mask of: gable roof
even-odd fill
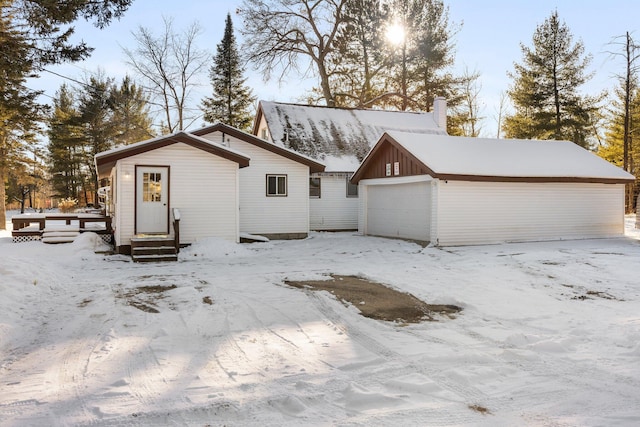
[[[325,165],[312,158],[299,153],[283,146],[279,146],[271,142],[267,141],[228,125],[221,123],[217,123],[212,125],[200,128],[189,133],[201,137],[216,132],[220,132],[224,135],[229,135],[253,145],[289,159],[305,165],[309,167],[311,173],[325,171]]]
[[[423,135],[405,132],[390,131],[384,134],[367,156],[353,176],[352,182],[359,182],[370,161],[383,146],[391,144],[405,151],[419,161],[427,169],[430,176],[445,180],[545,182],[582,182],[625,183],[635,180],[634,176],[570,141],[512,140],[434,135]]]
[[[257,135],[259,131],[258,127],[264,117],[268,127],[272,142],[277,145],[284,146],[322,161],[329,156],[335,157],[352,156],[362,159],[385,131],[394,130],[402,130],[425,134],[446,134],[446,129],[438,127],[434,114],[427,113],[339,108],[260,101],[254,125],[253,133]]]
[[[177,143],[183,143],[193,147],[237,163],[240,168],[249,166],[249,157],[237,151],[224,146],[185,132],[181,131],[176,133],[147,140],[128,145],[121,146],[95,155],[95,162],[99,177],[104,177],[108,175],[118,160],[140,154]]]

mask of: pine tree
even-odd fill
[[[144,93],[142,89],[133,82],[129,76],[125,76],[122,81],[119,87],[112,87],[108,100],[109,109],[112,111],[111,121],[114,129],[114,141],[116,145],[126,145],[147,139],[154,136],[151,128],[152,122],[149,110],[148,98]]]
[[[391,4],[391,21],[402,27],[406,35],[405,39],[396,49],[395,65],[392,69],[388,85],[389,90],[397,95],[391,106],[401,110],[431,111],[435,97],[442,96],[447,98],[448,105],[453,107],[460,102],[459,88],[463,82],[452,75],[451,70],[454,62],[453,47],[451,40],[457,29],[450,24],[448,7],[440,0],[393,0]]]
[[[522,44],[523,62],[515,64],[515,71],[509,74],[514,81],[508,93],[515,110],[514,114],[505,118],[503,129],[508,138],[524,138],[570,140],[583,147],[589,147],[593,133],[593,120],[600,97],[582,96],[577,90],[591,77],[586,71],[592,57],[584,54],[584,44],[580,41],[574,43],[572,35],[567,25],[560,21],[556,10],[537,28],[533,36],[533,46],[529,47]]]
[[[84,165],[83,142],[82,129],[80,121],[80,114],[76,107],[76,101],[72,90],[64,83],[57,92],[53,102],[53,109],[48,120],[48,134],[49,142],[48,146],[49,170],[52,178],[51,183],[56,197],[77,199],[85,178],[82,172]]]
[[[235,38],[233,31],[233,26],[230,14],[227,14],[225,29],[222,41],[218,44],[214,62],[210,69],[210,76],[213,89],[213,96],[204,98],[202,102],[202,109],[204,113],[204,118],[207,122],[212,123],[219,121],[240,129],[246,130],[250,128],[253,119],[250,109],[255,99],[251,92],[250,88],[245,85],[246,79],[243,75]]]
[[[18,172],[24,169],[21,166],[24,160],[26,148],[35,142],[35,134],[39,129],[38,123],[45,109],[35,101],[39,93],[26,88],[26,80],[34,66],[34,61],[30,53],[32,47],[25,33],[17,28],[11,20],[12,16],[6,12],[4,2],[0,1],[0,43],[1,48],[0,63],[0,229],[6,229],[6,201],[7,197],[5,183],[9,182],[10,173],[15,180],[20,180],[24,175]]]
[[[132,0],[105,0],[98,2],[86,0],[60,1],[15,0],[0,0],[0,124],[0,220],[0,229],[4,229],[6,221],[5,204],[6,200],[4,183],[8,180],[8,170],[18,170],[17,163],[26,145],[35,139],[35,133],[40,131],[38,123],[42,118],[45,108],[36,101],[40,93],[29,89],[25,86],[26,78],[36,76],[46,64],[80,60],[88,57],[92,49],[83,42],[75,44],[70,41],[74,28],[69,25],[80,18],[87,20],[94,19],[95,26],[102,29],[114,18],[120,17],[127,9]]]
[[[389,13],[388,7],[379,0],[353,0],[346,3],[344,11],[344,23],[341,27],[335,39],[335,51],[329,58],[330,65],[334,71],[331,83],[335,98],[336,106],[347,107],[368,107],[380,101],[385,94],[385,79],[392,60],[392,52],[389,45],[385,41],[385,30]]]

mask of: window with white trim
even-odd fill
[[[266,196],[278,196],[282,197],[287,196],[287,175],[266,175]]]
[[[317,177],[310,177],[309,180],[309,197],[312,198],[321,198],[321,178]]]

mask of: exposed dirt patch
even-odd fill
[[[486,408],[482,406],[473,404],[475,405],[468,405],[469,409],[473,410],[480,413],[484,415],[491,414],[491,412]]]
[[[205,296],[204,298],[203,296],[203,303],[210,305],[213,305],[213,301],[209,296]]]
[[[81,301],[81,302],[76,305],[81,308],[83,307],[86,307],[88,304],[92,302],[92,300],[88,298],[86,298]]]
[[[124,299],[126,304],[148,313],[159,313],[156,302],[165,298],[164,293],[178,287],[174,284],[163,286],[164,285],[141,286],[128,290],[125,292],[116,293],[116,297]]]
[[[411,294],[398,291],[379,283],[372,282],[355,276],[346,276],[332,275],[332,280],[290,281],[285,281],[286,284],[301,289],[322,290],[330,292],[343,302],[351,304],[359,309],[362,315],[373,319],[406,323],[416,323],[436,320],[435,315],[442,315],[452,318],[463,309],[454,305],[446,305],[428,304],[420,300]]]
[[[583,294],[572,297],[572,299],[577,300],[582,300],[598,298],[606,299],[611,300],[619,300],[619,299],[606,292],[596,291],[588,291],[584,294]]]
[[[575,289],[575,294],[570,298],[573,300],[585,300],[598,298],[610,300],[621,301],[625,301],[612,295],[607,292],[601,291],[585,290],[584,288],[578,287],[571,285],[563,284],[562,286],[573,289]]]

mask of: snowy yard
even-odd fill
[[[72,244],[12,243],[9,230],[0,234],[0,426],[82,425],[103,426],[147,425],[242,426],[508,426],[519,425],[564,426],[640,426],[640,233],[632,228],[633,216],[628,216],[626,238],[446,248],[424,248],[408,242],[338,233],[315,233],[305,240],[236,245],[208,239],[182,251],[178,263],[133,264],[127,256],[94,254],[99,241],[89,232]],[[357,308],[337,302],[329,293],[288,287],[283,281],[322,278],[331,274],[358,275],[410,293],[430,304],[454,304],[464,309],[453,319],[407,325],[369,319],[358,314]]]

